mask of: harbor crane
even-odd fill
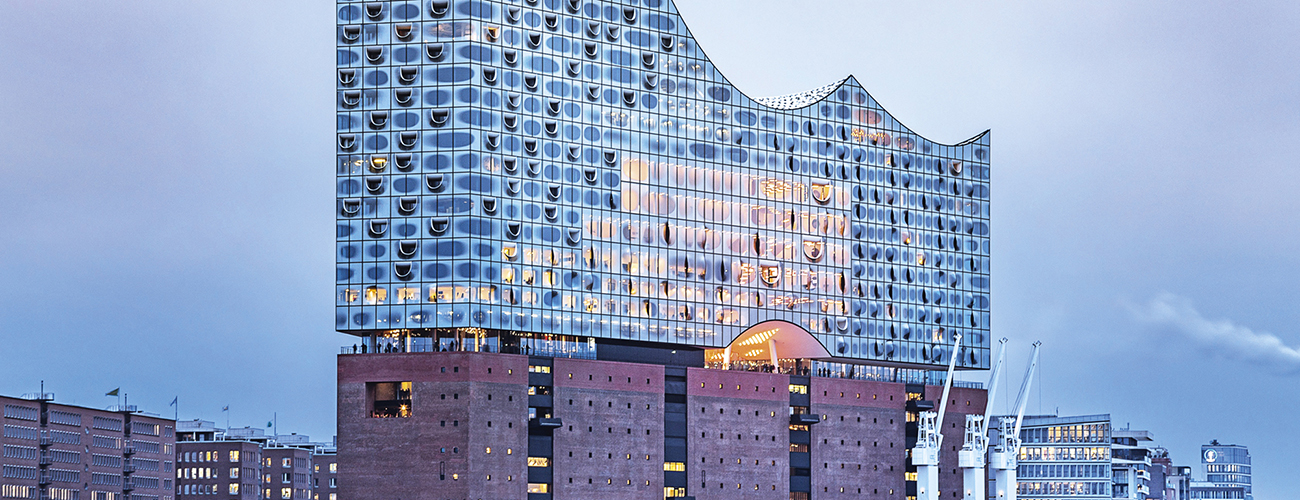
[[[940,494],[938,488],[939,456],[943,438],[941,433],[942,425],[953,377],[953,373],[962,336],[958,332],[951,352],[947,376],[937,412],[927,411],[920,414],[918,424],[918,438],[915,446],[912,450],[912,463],[917,467],[917,500],[939,500]]]
[[[1016,401],[1016,413],[1013,419],[1009,416],[1001,419],[999,442],[990,455],[990,461],[994,470],[996,496],[997,500],[1017,500],[1017,469],[1021,444],[1020,433],[1034,373],[1039,359],[1040,342],[1034,342],[1030,361]]]
[[[988,426],[995,396],[997,392],[997,381],[1004,363],[1006,346],[1008,339],[1004,338],[999,341],[998,353],[987,387],[986,409],[983,415],[973,414],[966,414],[965,441],[958,454],[958,463],[963,472],[964,500],[986,500],[987,481],[985,476],[986,454],[988,447]]]

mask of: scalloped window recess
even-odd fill
[[[518,115],[503,115],[503,123],[504,127],[508,130],[515,130],[518,125]]]
[[[822,205],[828,204],[832,201],[833,185],[829,183],[819,183],[815,182],[811,184],[810,189],[812,196],[816,202]]]
[[[496,68],[483,68],[482,73],[484,83],[488,85],[495,85],[497,82],[497,77],[498,73]]]
[[[601,27],[601,23],[598,21],[588,21],[586,25],[585,33],[587,37],[594,39],[600,37]]]
[[[398,243],[398,253],[401,258],[413,258],[417,253],[419,246],[419,242],[411,240],[403,240]]]
[[[341,85],[348,87],[355,85],[356,81],[357,70],[353,69],[340,69],[338,72],[338,80]]]
[[[759,273],[760,279],[766,286],[774,288],[779,286],[781,281],[782,269],[780,264],[770,263],[762,263],[759,267]]]
[[[487,26],[489,27],[484,27],[484,37],[488,43],[495,43],[498,41],[500,34],[500,29],[497,27]]]
[[[622,100],[625,105],[629,107],[635,107],[636,103],[636,92],[634,91],[626,90],[622,92]]]
[[[546,28],[551,31],[556,31],[559,25],[558,20],[558,16],[553,13],[548,13],[544,15],[544,20]]]
[[[587,91],[586,95],[588,100],[594,102],[599,101],[600,97],[600,85],[590,84],[587,87]]]
[[[344,217],[354,217],[360,212],[361,206],[361,199],[344,199],[341,204],[341,212]]]
[[[518,51],[515,49],[504,49],[502,57],[504,62],[508,65],[513,66],[518,63]]]
[[[550,99],[547,103],[547,112],[553,116],[557,116],[561,111],[562,105],[561,101],[554,99]]]
[[[504,170],[508,173],[512,175],[516,174],[518,171],[518,160],[515,158],[507,158],[503,160]]]
[[[437,61],[443,58],[445,51],[445,45],[442,43],[431,43],[425,45],[425,49],[426,57],[431,61]]]
[[[444,174],[429,174],[425,176],[426,189],[431,192],[441,192],[445,187],[445,178]]]
[[[507,261],[513,262],[517,259],[519,254],[518,250],[518,246],[514,244],[505,244],[502,248],[502,257]]]
[[[619,26],[611,25],[607,26],[605,31],[607,40],[611,42],[617,42],[619,38],[621,28]]]
[[[576,246],[580,244],[582,240],[581,229],[575,228],[568,228],[567,233],[566,242],[571,246]]]
[[[450,111],[445,109],[431,109],[429,116],[429,122],[431,126],[437,127],[441,127],[447,124],[450,115]]]
[[[385,9],[384,8],[384,3],[380,2],[369,2],[364,5],[365,12],[368,18],[373,21],[381,20],[384,16]]]
[[[350,44],[359,40],[362,32],[361,27],[362,26],[355,25],[351,26],[344,26],[341,30],[343,42]]]
[[[548,205],[543,208],[544,215],[546,219],[553,222],[558,219],[558,208],[552,205]]]
[[[624,7],[622,10],[623,18],[624,22],[628,24],[635,24],[637,20],[637,9],[630,7]]]
[[[485,146],[490,150],[495,150],[499,148],[500,142],[500,135],[498,134],[488,133],[490,134],[485,134],[484,140],[485,142]]]
[[[368,222],[368,232],[373,237],[379,238],[384,236],[387,231],[389,223],[387,220],[372,220]]]
[[[450,8],[450,0],[430,0],[429,9],[431,16],[436,17],[441,17],[446,15]]]
[[[430,235],[439,236],[446,234],[450,226],[450,218],[440,218],[431,218],[429,225]]]
[[[398,69],[398,79],[403,84],[412,84],[417,80],[419,73],[419,67],[408,66],[406,67],[402,67]]]
[[[521,232],[522,228],[522,224],[518,222],[508,222],[506,225],[506,234],[508,238],[512,239],[516,239],[520,237]]]
[[[342,105],[347,108],[353,108],[359,105],[361,97],[361,91],[345,91],[341,93],[342,97]]]
[[[663,51],[668,52],[673,52],[676,45],[675,37],[667,35],[662,35],[660,41],[660,47]]]
[[[371,128],[377,130],[382,129],[386,127],[389,115],[388,111],[371,111],[368,120]]]
[[[525,88],[530,91],[535,93],[538,89],[538,77],[535,75],[525,75],[523,79]]]
[[[604,161],[606,165],[612,166],[616,165],[618,156],[616,151],[604,151],[603,155]]]
[[[643,84],[647,90],[653,90],[657,88],[658,80],[658,75],[650,74],[645,74],[643,78]]]
[[[607,193],[605,199],[606,197],[606,207],[611,210],[620,210],[620,205],[618,195],[611,193]]]
[[[657,58],[655,54],[651,52],[644,52],[641,57],[643,66],[648,69],[654,69],[656,65]]]
[[[413,277],[414,271],[414,264],[407,262],[399,262],[394,264],[394,273],[399,279],[408,280]]]
[[[544,124],[544,129],[547,135],[551,137],[558,137],[558,122],[551,120],[546,120]]]
[[[404,215],[410,215],[418,209],[419,205],[419,197],[403,197],[398,199],[398,211]]]
[[[807,261],[815,263],[820,262],[824,256],[825,241],[819,238],[820,239],[805,239],[803,242],[803,251]]]
[[[414,25],[410,23],[403,23],[399,24],[395,24],[393,28],[395,36],[399,39],[405,41],[409,41],[415,32]]]
[[[374,173],[382,173],[386,170],[388,163],[388,157],[385,155],[372,155],[369,159],[369,170]]]
[[[350,150],[356,147],[356,134],[342,134],[338,136],[338,144],[341,150]]]
[[[413,103],[414,91],[413,89],[395,89],[394,94],[395,101],[400,105],[407,106]]]
[[[366,60],[372,64],[378,64],[383,62],[384,58],[384,47],[366,47],[365,50]]]
[[[599,44],[595,42],[584,42],[583,47],[584,54],[589,58],[594,59],[599,55]]]
[[[576,76],[580,75],[582,68],[582,62],[574,60],[567,60],[566,63],[567,69],[569,76]]]
[[[598,178],[598,172],[596,168],[584,167],[583,172],[584,178],[587,183],[593,185],[597,184]]]
[[[581,146],[570,145],[567,149],[567,160],[573,162],[578,161],[581,157]]]
[[[499,206],[498,201],[496,198],[485,197],[482,201],[482,206],[483,212],[487,215],[496,215],[498,211]]]
[[[562,187],[558,185],[548,185],[547,190],[547,198],[552,201],[558,201],[562,194]]]
[[[507,195],[512,196],[517,196],[520,192],[521,182],[516,179],[509,179],[506,183],[506,191]]]
[[[527,44],[531,48],[539,48],[541,44],[542,39],[542,35],[539,33],[528,33],[526,37]]]
[[[385,185],[383,177],[367,177],[363,180],[367,190],[371,194],[383,194]]]
[[[520,94],[516,93],[506,93],[506,102],[507,106],[511,109],[516,109],[519,107],[521,98]]]
[[[399,148],[407,150],[412,149],[419,143],[419,132],[408,131],[406,132],[401,132],[398,136],[398,142]]]
[[[394,164],[399,171],[409,171],[413,166],[413,154],[398,154],[394,156]]]
[[[517,6],[507,6],[505,14],[506,14],[506,21],[512,24],[516,24],[520,21],[521,17],[521,8]]]
[[[577,13],[581,10],[582,4],[582,0],[565,0],[566,6],[570,13]]]
[[[535,156],[538,152],[538,141],[534,139],[524,139],[524,147],[525,153],[531,156]],[[531,168],[529,174],[535,177],[537,175],[531,172]]]

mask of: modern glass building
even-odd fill
[[[336,328],[374,346],[385,338],[406,350],[463,350],[582,353],[608,341],[706,347],[710,362],[777,361],[779,354],[767,339],[794,329],[811,335],[819,345],[794,357],[922,370],[945,365],[954,354],[961,369],[987,369],[989,362],[989,134],[954,145],[936,144],[900,124],[852,77],[809,92],[774,98],[752,99],[733,86],[703,53],[670,0],[422,1],[338,2]],[[960,350],[951,351],[957,333],[963,334]]]
[[[1240,488],[1244,490],[1244,499],[1249,500],[1253,499],[1251,475],[1251,458],[1247,447],[1238,445],[1221,445],[1217,440],[1201,447],[1201,459],[1206,476],[1206,483],[1216,488]]]
[[[1113,474],[1112,429],[1109,415],[1063,416],[1026,416],[1021,431],[1022,444],[1017,472],[1019,499],[1060,499],[1113,498],[1129,498],[1127,494],[1121,495],[1113,489]]]

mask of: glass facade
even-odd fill
[[[336,330],[357,335],[435,337],[438,329],[474,329],[723,348],[753,324],[782,319],[811,332],[834,357],[922,367],[941,366],[957,355],[959,367],[981,369],[989,365],[989,137],[986,133],[957,145],[934,144],[898,123],[852,77],[814,91],[776,98],[752,99],[733,87],[704,55],[670,1],[658,0],[437,0],[338,3]],[[963,345],[955,354],[950,345],[960,331]]]
[[[1206,475],[1206,482],[1218,488],[1241,488],[1245,499],[1249,500],[1253,498],[1251,474],[1252,464],[1250,455],[1247,447],[1236,445],[1221,445],[1216,441],[1208,445],[1202,445],[1201,450],[1201,459]],[[1201,492],[1205,494],[1219,494],[1223,491],[1211,489]],[[1229,496],[1220,498],[1234,498]]]
[[[1111,437],[1111,426],[1108,415],[1077,417],[1027,417],[1021,430],[1022,443],[1017,471],[1018,497],[1026,499],[1051,499],[1096,497],[1111,498],[1113,477]]]

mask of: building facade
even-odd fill
[[[313,453],[312,500],[338,500],[338,485],[337,452],[335,444],[329,446],[322,446],[315,449]]]
[[[311,500],[317,497],[316,465],[314,461],[318,450],[327,449],[323,444],[311,442],[309,436],[294,434],[268,437],[263,430],[249,427],[228,429],[217,428],[211,421],[192,420],[180,422],[177,462],[180,467],[177,472],[177,500],[197,500],[217,497],[230,500]],[[325,498],[330,499],[327,485]]]
[[[915,494],[915,469],[908,458],[920,412],[934,408],[949,360],[965,371],[989,368],[989,135],[946,146],[919,136],[896,121],[851,77],[814,91],[776,98],[750,99],[722,76],[700,49],[670,0],[456,0],[361,2],[337,3],[336,330],[359,337],[339,358],[339,493],[343,498],[381,496],[411,499],[636,497],[805,498],[839,495],[904,499]],[[953,451],[944,455],[943,492],[959,492],[955,461],[966,413],[982,413],[984,390],[956,388],[944,432]]]
[[[55,403],[52,394],[41,393],[28,398],[0,397],[3,408],[3,433],[0,437],[3,455],[0,459],[0,498],[38,500],[172,500],[174,468],[174,421],[138,412],[133,406],[104,410]]]
[[[1245,500],[1253,500],[1251,472],[1252,467],[1250,455],[1247,446],[1219,444],[1217,440],[1201,447],[1201,462],[1203,466],[1207,483],[1219,488],[1239,488],[1243,491]],[[1203,490],[1207,494],[1219,494],[1226,490],[1216,489]]]
[[[1154,454],[1153,438],[1149,431],[1131,430],[1127,425],[1125,429],[1112,429],[1112,462],[1113,498],[1119,498],[1143,500],[1150,498],[1158,498],[1163,495],[1163,487],[1157,491],[1153,490],[1152,458]],[[1156,484],[1163,484],[1163,473]]]
[[[1112,498],[1112,432],[1110,415],[1095,415],[1065,417],[1053,416],[1028,416],[1024,418],[1021,433],[1022,445],[1017,473],[1018,497],[1027,500]],[[997,490],[989,487],[990,493]]]
[[[490,350],[532,354],[542,340],[571,340],[575,349],[594,339],[630,340],[723,349],[753,326],[769,321],[784,321],[812,334],[830,358],[924,368],[944,367],[953,355],[962,369],[989,368],[989,134],[954,145],[935,144],[900,125],[852,77],[813,91],[777,98],[751,99],[728,82],[705,56],[670,1],[463,0],[360,2],[338,1],[336,330],[364,337],[398,337],[407,350]]]

